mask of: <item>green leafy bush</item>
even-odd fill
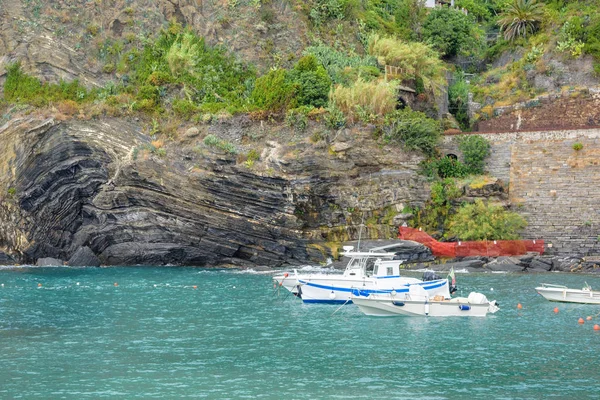
[[[448,90],[449,110],[455,117],[457,121],[463,130],[468,130],[470,127],[470,122],[468,114],[468,100],[469,86],[464,78],[464,74],[455,74],[454,82],[449,86]]]
[[[459,160],[445,156],[438,158],[431,158],[423,162],[421,166],[425,175],[431,178],[439,178],[443,179],[448,178],[461,178],[466,176],[469,174],[469,170],[467,166]]]
[[[344,113],[335,106],[331,106],[326,110],[328,111],[324,118],[326,126],[331,129],[335,129],[336,130],[342,128],[346,125],[346,119]]]
[[[250,99],[251,103],[260,109],[277,112],[281,112],[293,107],[295,104],[296,86],[288,79],[286,70],[282,69],[276,69],[257,79],[254,86]]]
[[[296,65],[293,70],[289,72],[288,77],[296,87],[296,98],[298,105],[303,106],[323,107],[327,105],[331,84],[331,80],[328,75],[323,66],[319,64],[314,55],[308,55],[301,58]]]
[[[421,1],[417,0],[398,0],[397,7],[395,14],[395,19],[399,37],[404,40],[409,41],[420,40],[419,34],[423,23],[427,17],[427,9],[421,5]]]
[[[489,156],[491,147],[489,141],[483,137],[478,135],[467,135],[459,139],[459,149],[463,154],[464,163],[467,167],[470,174],[483,174],[485,166],[485,159]]]
[[[426,231],[431,232],[438,231],[443,233],[449,221],[449,218],[452,213],[454,202],[462,195],[462,191],[451,178],[447,178],[440,181],[434,182],[431,186],[431,197],[426,203],[424,208],[416,212],[415,220],[413,222],[415,225],[424,227]]]
[[[437,150],[436,149],[441,137],[442,130],[440,122],[427,117],[424,113],[407,109],[395,111],[386,117],[384,128],[385,139],[395,142],[400,143],[410,150],[420,150],[425,154],[429,156],[434,156]]]
[[[466,204],[459,208],[450,220],[446,236],[455,236],[462,240],[514,240],[520,238],[519,231],[526,227],[527,223],[525,219],[516,213],[506,211],[503,207],[484,202],[479,199],[472,204]]]
[[[423,26],[423,36],[443,57],[452,57],[458,55],[478,55],[483,48],[483,32],[477,28],[472,17],[464,14],[460,11],[455,9],[442,7],[432,10],[429,14]]]

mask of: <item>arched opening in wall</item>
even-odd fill
[[[402,110],[406,108],[407,104],[406,100],[401,96],[398,96],[396,105],[396,109],[398,110]]]
[[[451,159],[454,160],[458,160],[458,156],[457,155],[452,153],[448,153],[447,155],[446,153],[446,157]]]

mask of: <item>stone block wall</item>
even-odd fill
[[[528,226],[523,233],[525,239],[543,239],[552,246],[547,250],[551,253],[578,256],[595,256],[600,254],[600,129],[544,131],[509,133],[481,134],[490,141],[493,149],[486,165],[490,174],[503,180],[509,186],[509,198],[513,209],[528,220]],[[448,153],[459,154],[454,137],[445,137],[443,150]],[[573,148],[574,143],[580,143],[583,147],[578,151]]]

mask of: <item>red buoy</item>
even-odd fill
[[[587,316],[586,320],[588,321],[592,320],[592,316]]]
[[[600,329],[600,325],[596,324],[595,324],[593,328],[594,328],[595,331],[599,331]]]
[[[519,304],[518,302],[517,309],[521,310],[523,308],[520,302]]]
[[[286,278],[290,275],[287,273],[288,272],[284,273],[284,277]]]
[[[193,289],[197,289],[197,286],[195,285],[194,284]]]
[[[555,307],[554,309],[554,313],[558,313],[559,311],[558,307]]]
[[[584,322],[585,322],[583,318],[580,317],[578,321],[579,324],[584,324]]]

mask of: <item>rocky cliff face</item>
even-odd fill
[[[333,252],[328,242],[357,238],[361,219],[367,225],[362,238],[394,237],[395,229],[389,218],[407,204],[422,204],[428,197],[428,186],[415,172],[419,157],[406,155],[397,148],[379,147],[371,132],[343,131],[330,140],[311,141],[307,135],[278,132],[289,141],[277,140],[277,133],[262,125],[241,119],[190,129],[187,135],[158,151],[134,121],[118,119],[60,121],[29,116],[14,118],[0,128],[0,250],[21,262],[33,262],[42,256],[67,260],[80,248],[88,246],[103,264],[116,265],[147,264],[202,265],[272,265],[322,261]],[[261,157],[253,166],[240,161],[240,157],[203,145],[202,137],[209,133],[234,143],[242,152],[246,148],[260,149]]]

